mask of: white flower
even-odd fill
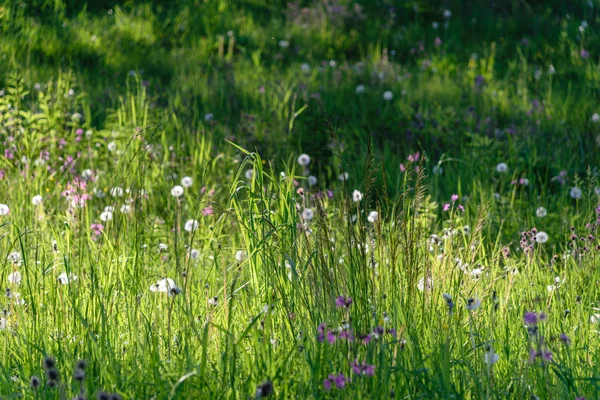
[[[176,285],[173,279],[169,278],[161,278],[154,284],[150,287],[150,291],[157,292],[168,293],[169,297],[180,293],[181,289]]]
[[[439,23],[437,21],[433,21],[435,22],[432,22],[432,28],[437,30],[439,27]]]
[[[92,176],[93,175],[93,171],[90,169],[84,169],[81,174],[82,178],[86,179],[84,180],[89,180]]]
[[[372,211],[368,214],[367,221],[374,224],[378,220],[379,216],[377,211]]]
[[[547,233],[542,231],[541,231],[537,233],[534,238],[537,243],[544,243],[548,241],[549,237]]]
[[[490,348],[489,350],[484,353],[484,363],[489,366],[491,366],[495,364],[499,359],[499,355],[495,353],[493,349]]]
[[[364,93],[366,88],[365,89],[365,85],[361,84],[360,84],[356,86],[355,92],[359,94]]]
[[[112,212],[110,213],[114,212],[115,208],[114,210],[114,207],[109,205],[108,207],[107,205],[104,209],[104,211],[108,212]]]
[[[184,176],[181,181],[181,185],[185,188],[187,188],[191,187],[193,183],[193,179],[190,177],[188,176]]]
[[[598,314],[594,313],[590,318],[590,322],[593,324],[595,324],[600,323],[600,314]]]
[[[72,273],[67,274],[65,271],[58,276],[58,282],[64,285],[69,284],[69,283],[77,280],[78,278],[78,276],[77,276]]]
[[[542,218],[546,216],[547,214],[547,210],[543,207],[539,207],[536,211],[536,216],[540,218]]]
[[[354,203],[355,202],[359,202],[363,199],[363,195],[360,191],[356,190],[355,189],[352,195]]]
[[[433,165],[432,171],[433,175],[439,175],[443,174],[443,168],[439,165],[435,165],[434,167]]]
[[[247,180],[251,180],[254,174],[254,173],[253,169],[249,169],[245,171],[245,177]]]
[[[22,276],[21,276],[20,272],[16,271],[8,275],[8,282],[12,284],[19,285],[20,285]]]
[[[110,142],[109,144],[108,142],[107,149],[111,152],[113,152],[117,150],[117,144],[114,142]]]
[[[591,118],[594,123],[596,123],[600,122],[600,114],[596,113],[594,113]]]
[[[311,175],[308,178],[308,182],[309,186],[315,186],[317,183],[317,178],[315,176]]]
[[[112,211],[104,211],[100,214],[100,218],[104,223],[113,219],[113,215]]]
[[[169,248],[168,247],[167,244],[161,243],[159,243],[158,246],[158,248],[160,252],[165,251]]]
[[[0,216],[4,216],[9,214],[10,210],[8,206],[5,204],[0,204]]]
[[[198,259],[200,255],[200,251],[196,249],[191,249],[189,253],[191,259],[196,260]]]
[[[506,173],[508,170],[508,166],[506,163],[502,162],[498,164],[497,163],[496,170],[499,173]]]
[[[279,47],[284,48],[290,47],[289,46],[289,41],[285,40],[280,40],[279,43]]]
[[[217,306],[218,304],[218,297],[216,296],[208,299],[208,304],[211,306]]]
[[[309,155],[305,154],[301,154],[298,158],[297,161],[299,165],[305,167],[309,165],[311,161],[311,159]]]
[[[240,262],[244,260],[245,258],[245,252],[242,250],[238,250],[235,255],[235,257],[236,261]]]
[[[555,67],[552,65],[550,65],[548,69],[548,74],[553,75],[556,73]]]
[[[452,16],[452,12],[448,9],[447,9],[443,11],[443,14],[444,18],[448,19],[449,18]]]
[[[466,306],[467,310],[473,311],[478,309],[481,305],[481,300],[473,298],[469,298],[468,300],[467,298],[467,304]]]
[[[311,69],[309,64],[307,63],[303,63],[300,65],[301,71],[307,74],[311,72],[310,71]]]
[[[302,218],[307,221],[309,221],[313,219],[314,217],[314,213],[312,209],[310,208],[305,208],[302,213]]]
[[[33,195],[32,201],[31,199],[33,205],[37,206],[42,205],[43,201],[43,197],[40,195],[35,195],[34,197]]]
[[[172,196],[178,198],[182,196],[184,192],[184,190],[182,186],[177,185],[173,187],[171,191]]]
[[[342,173],[338,175],[338,179],[341,181],[347,181],[349,178],[349,173],[347,172],[343,172],[345,173]]]
[[[385,91],[383,94],[383,99],[387,101],[391,101],[393,98],[393,93],[390,91]]]
[[[186,221],[184,228],[187,232],[193,232],[199,227],[199,223],[197,220],[191,219]]]
[[[5,330],[7,326],[7,320],[4,318],[0,318],[0,330]]]
[[[132,211],[131,206],[127,205],[122,205],[120,209],[120,212],[124,214],[128,214]]]
[[[582,195],[582,192],[580,188],[576,187],[572,187],[570,190],[570,197],[574,198],[575,199],[581,199]]]
[[[122,197],[124,192],[124,190],[120,187],[112,187],[110,191],[110,195],[113,197]]]

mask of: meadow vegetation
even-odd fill
[[[172,399],[195,398],[594,399],[600,397],[600,198],[599,166],[600,126],[599,1],[546,1],[194,0],[150,1],[0,0],[0,281],[3,286],[0,321],[0,399]]]

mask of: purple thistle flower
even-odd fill
[[[329,377],[335,384],[338,389],[341,389],[345,387],[347,380],[347,378],[341,373],[336,376],[332,375],[329,376]]]
[[[541,355],[545,361],[549,362],[552,361],[552,353],[548,350],[544,350]]]
[[[345,308],[349,308],[352,303],[352,298],[349,297],[339,296],[336,299],[336,305],[338,308],[345,307]]]
[[[327,333],[327,341],[331,344],[335,343],[336,339],[336,337],[333,331],[329,330]]]
[[[528,325],[532,326],[537,325],[538,321],[538,317],[536,313],[534,312],[526,312],[524,316],[524,321],[526,325]]]
[[[588,59],[590,57],[590,53],[585,49],[581,49],[580,54],[580,56],[584,59]]]
[[[370,334],[368,334],[362,337],[363,343],[364,345],[368,345],[372,340],[372,335]]]
[[[535,361],[536,357],[538,357],[539,354],[538,353],[535,349],[532,348],[530,351],[529,358],[529,362],[532,363]]]

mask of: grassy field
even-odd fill
[[[150,1],[0,0],[0,278],[4,291],[0,321],[0,399],[246,399],[250,398],[429,399],[597,399],[600,395],[600,228],[600,78],[599,1],[505,1],[195,0]]]

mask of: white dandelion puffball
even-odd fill
[[[355,92],[359,94],[364,93],[366,89],[365,86],[366,85],[360,84],[356,86]]]
[[[285,40],[280,40],[278,44],[279,44],[279,47],[284,48],[290,47],[289,46],[289,41]]]
[[[188,232],[193,232],[199,227],[199,223],[198,221],[194,219],[189,219],[191,220],[187,220],[184,226],[184,229]]]
[[[352,197],[354,202],[359,202],[363,199],[363,195],[360,191],[356,190],[353,191]]]
[[[112,211],[105,210],[107,211],[103,211],[100,215],[100,219],[104,222],[105,222],[109,221],[113,219],[113,215]]]
[[[391,101],[393,98],[393,93],[390,91],[385,91],[383,94],[383,99],[387,101]]]
[[[238,250],[235,255],[235,257],[236,261],[240,262],[244,260],[245,259],[245,255],[244,251],[240,250]]]
[[[22,276],[21,276],[20,272],[16,271],[8,275],[8,282],[12,284],[19,285],[20,285]]]
[[[301,71],[308,74],[309,72],[310,74],[311,69],[309,64],[307,63],[303,63],[300,65]]]
[[[378,221],[379,216],[377,211],[372,211],[368,214],[367,221],[374,224],[375,223]]]
[[[0,204],[0,216],[4,216],[9,214],[10,212],[10,211],[9,207],[5,204]]]
[[[191,249],[189,253],[191,259],[196,260],[200,257],[200,251],[196,249]]]
[[[447,9],[443,11],[443,14],[444,18],[448,19],[449,18],[452,16],[452,12],[448,9]]]
[[[308,178],[308,182],[309,186],[315,186],[317,183],[317,178],[315,176],[311,175]]]
[[[182,186],[177,185],[173,187],[171,191],[172,196],[178,198],[182,196],[184,192],[184,190]]]
[[[64,272],[60,274],[57,279],[59,283],[65,285],[75,281],[78,279],[78,276],[77,276],[72,273],[66,274],[68,273]]]
[[[181,186],[185,187],[183,188],[188,188],[192,186],[193,182],[193,180],[191,177],[187,176],[186,176],[182,178],[181,182]]]
[[[311,161],[311,159],[309,155],[305,154],[301,154],[298,158],[297,161],[299,165],[305,167],[309,165]]]
[[[302,213],[302,218],[307,221],[309,221],[313,219],[314,217],[314,213],[312,209],[310,208],[305,208]]]
[[[595,112],[592,116],[592,120],[595,124],[596,123],[600,122],[600,114],[596,113]]]
[[[117,149],[117,144],[114,142],[110,142],[109,144],[108,142],[107,149],[111,152],[115,152]]]
[[[120,187],[113,187],[110,191],[110,195],[113,197],[122,197],[124,193],[124,190]]]
[[[169,278],[163,278],[159,280],[154,284],[150,287],[150,291],[155,292],[163,293],[167,293],[171,296],[180,293],[181,289],[178,288],[173,279]]]
[[[547,210],[543,207],[539,207],[536,211],[536,216],[540,218],[542,218],[546,216],[547,214]]]
[[[570,197],[572,197],[574,199],[581,199],[582,195],[582,191],[580,188],[576,187],[572,187],[570,190]]]
[[[499,173],[506,173],[508,170],[508,166],[506,163],[502,162],[498,164],[497,163],[496,170]]]
[[[91,179],[93,175],[93,171],[90,169],[84,169],[81,173],[82,178],[86,180],[87,180]]]
[[[549,237],[547,233],[542,231],[539,231],[535,236],[535,241],[538,243],[544,243],[548,241]]]
[[[38,206],[42,205],[43,201],[43,197],[40,195],[36,195],[34,196],[33,196],[31,201],[33,205]]]
[[[491,366],[495,364],[499,359],[499,355],[497,354],[492,350],[490,350],[484,354],[484,363],[489,366]]]

